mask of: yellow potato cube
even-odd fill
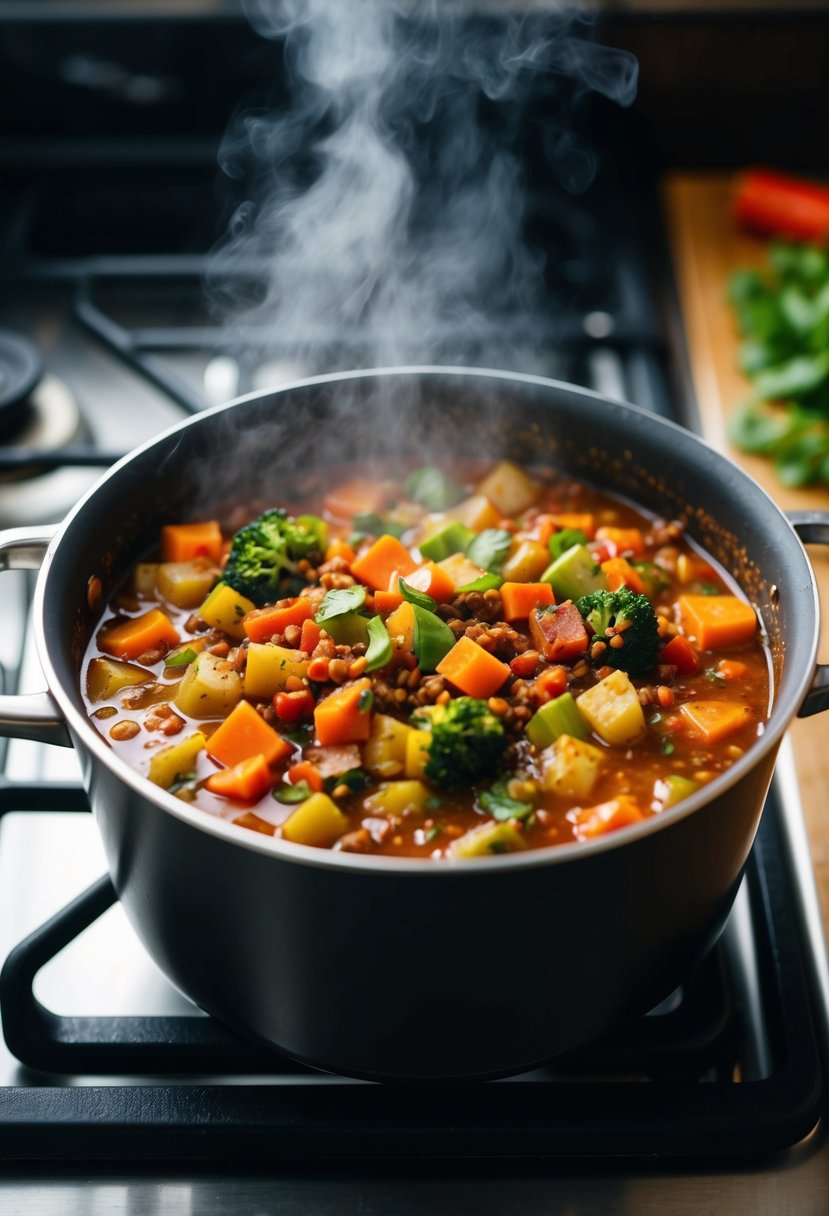
[[[567,797],[583,799],[591,794],[606,754],[594,745],[567,735],[562,735],[539,755],[539,760],[542,770],[542,783],[545,790]]]
[[[206,738],[199,730],[178,742],[155,753],[151,758],[148,774],[150,781],[167,790],[176,780],[180,779],[186,774],[193,771],[199,754],[206,746]]]
[[[420,780],[400,780],[381,783],[372,794],[365,798],[363,805],[366,812],[373,815],[388,816],[399,816],[405,811],[423,812],[430,792]]]
[[[238,640],[243,640],[246,636],[242,620],[246,613],[254,609],[254,604],[225,583],[219,581],[198,609],[200,617],[211,627],[220,629]]]
[[[503,460],[495,467],[478,486],[478,493],[487,497],[503,516],[514,516],[525,510],[535,502],[538,492],[537,484],[520,468],[509,460]]]
[[[635,689],[626,673],[617,670],[577,698],[578,707],[591,728],[606,742],[612,745],[623,745],[634,742],[643,734],[646,728],[644,714]]]
[[[515,540],[512,544],[509,552],[501,568],[501,574],[505,581],[524,582],[537,582],[550,564],[550,551],[535,540]]]
[[[479,578],[486,573],[483,569],[477,566],[461,553],[456,553],[440,561],[435,564],[445,572],[454,583],[455,588],[463,587]]]
[[[91,660],[87,668],[86,681],[86,692],[90,701],[97,702],[112,699],[122,688],[143,684],[153,680],[153,673],[145,668],[115,659],[96,657]]]
[[[373,716],[370,736],[364,747],[363,759],[366,769],[374,775],[387,778],[397,776],[404,771],[406,758],[407,738],[412,728],[390,716],[378,713]]]
[[[195,608],[202,603],[215,584],[219,576],[218,568],[211,562],[203,558],[196,558],[189,561],[161,563],[158,567],[156,582],[157,589],[165,600],[181,608]]]
[[[301,804],[297,808],[282,825],[281,832],[284,839],[296,843],[319,847],[330,847],[348,828],[350,822],[326,793],[315,793]]]
[[[308,660],[300,657],[300,651],[270,643],[250,643],[247,652],[247,660],[244,677],[244,690],[247,697],[272,697],[285,688],[287,680],[291,675],[304,680],[308,669]]]
[[[450,857],[469,858],[523,850],[527,848],[526,840],[515,827],[507,823],[486,823],[470,830],[453,842],[446,851]]]
[[[202,653],[188,666],[172,701],[180,711],[192,718],[201,719],[225,717],[242,698],[242,679],[238,672],[229,667],[226,661],[209,653]]]
[[[156,591],[156,580],[159,567],[159,563],[139,563],[134,569],[132,578],[133,588],[136,594],[142,598],[154,598]]]
[[[423,777],[425,773],[425,767],[428,761],[428,751],[431,740],[430,732],[411,727],[406,740],[405,776],[409,778],[418,779]]]
[[[464,500],[445,513],[446,519],[459,521],[474,531],[483,531],[484,529],[497,527],[501,518],[501,514],[489,499],[481,492]]]

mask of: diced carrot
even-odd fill
[[[375,612],[381,615],[385,615],[393,612],[404,603],[404,598],[400,593],[391,590],[387,591],[375,591],[373,599]]]
[[[205,782],[205,787],[212,793],[234,800],[245,802],[257,802],[272,786],[273,780],[265,755],[257,754],[247,758],[232,766],[209,776]]]
[[[111,626],[105,626],[98,635],[98,644],[103,651],[117,658],[135,660],[145,652],[156,648],[161,645],[171,646],[179,643],[180,636],[165,613],[159,609],[152,609],[142,615]]]
[[[566,601],[554,610],[536,609],[531,612],[529,619],[529,631],[533,642],[546,661],[559,663],[571,661],[586,651],[589,643],[588,635],[582,618],[576,606],[570,601]]]
[[[289,625],[301,625],[313,616],[314,610],[310,601],[302,596],[281,601],[276,606],[255,609],[244,616],[242,623],[247,637],[252,641],[258,643],[266,642],[276,634],[283,634]]]
[[[591,513],[556,513],[552,517],[559,530],[567,529],[580,531],[586,536],[588,540],[592,540],[596,533],[595,524],[595,516]]]
[[[699,700],[686,702],[680,706],[680,712],[694,734],[702,738],[707,744],[713,744],[740,730],[752,720],[752,709],[748,704],[731,702],[722,700]]]
[[[547,549],[552,535],[561,528],[553,515],[540,513],[526,530],[518,533],[518,538],[535,540]]]
[[[322,633],[322,626],[318,625],[311,617],[302,622],[302,630],[300,640],[300,650],[308,654],[312,653],[318,644]]]
[[[568,677],[566,667],[555,665],[541,672],[533,682],[532,687],[534,698],[540,705],[559,696],[567,690],[568,684]]]
[[[213,733],[207,741],[206,750],[209,755],[230,768],[256,754],[262,754],[268,764],[275,764],[290,755],[293,750],[292,745],[280,736],[256,711],[248,701],[242,700],[234,708],[228,716]]]
[[[335,537],[330,540],[325,553],[325,559],[327,563],[335,558],[342,558],[350,564],[353,562],[356,556],[355,549],[340,537]]]
[[[718,670],[726,681],[740,681],[746,678],[749,673],[749,667],[741,661],[728,659],[721,659],[717,665]]]
[[[697,673],[700,667],[699,659],[696,651],[689,641],[683,636],[677,635],[662,649],[658,657],[659,664],[675,666],[682,675]]]
[[[188,561],[197,556],[207,556],[218,563],[222,555],[223,541],[219,523],[214,520],[210,521],[163,526],[161,530],[161,539],[162,561],[167,562],[175,562]]]
[[[365,677],[344,685],[318,703],[313,714],[318,742],[322,745],[364,741],[369,737],[372,717],[371,708],[372,699],[370,678]]]
[[[614,546],[617,554],[631,552],[635,556],[641,556],[644,552],[644,539],[641,529],[635,527],[625,528],[605,526],[597,529],[595,539],[601,542],[608,542]]]
[[[324,787],[323,778],[317,766],[310,761],[304,760],[291,766],[287,771],[288,780],[292,785],[305,781],[314,792],[321,792]]]
[[[351,565],[351,572],[354,577],[376,590],[385,590],[389,589],[390,579],[396,570],[405,579],[416,567],[416,563],[409,552],[398,539],[386,533],[376,540],[367,551],[359,556]]]
[[[444,603],[451,599],[455,590],[455,584],[450,575],[433,561],[428,562],[404,576],[406,582],[415,589],[429,595],[439,603]],[[397,582],[394,586],[390,586],[389,590],[396,590]]]
[[[524,583],[507,581],[503,583],[500,589],[503,611],[503,619],[508,622],[527,619],[533,609],[542,605],[555,603],[550,583]]]
[[[625,827],[644,819],[644,814],[631,795],[618,795],[615,799],[590,807],[576,809],[574,816],[577,836],[581,839],[590,839]]]
[[[486,699],[501,688],[511,673],[509,667],[468,637],[462,636],[437,665],[436,671],[464,693],[472,697]]]
[[[625,558],[616,556],[601,563],[601,568],[607,578],[608,588],[611,592],[625,587],[638,594],[645,594],[646,590],[644,582],[638,572]]]
[[[754,609],[744,601],[732,595],[688,595],[680,596],[678,603],[679,615],[684,631],[694,638],[702,650],[723,649],[750,643],[754,639],[757,629],[757,619]]]
[[[382,484],[376,479],[357,478],[341,484],[327,494],[324,500],[324,511],[334,519],[342,523],[350,522],[356,514],[377,513],[384,507],[386,494]]]
[[[396,653],[408,653],[412,651],[414,643],[415,619],[413,608],[410,602],[404,600],[391,614],[386,621],[386,628]]]

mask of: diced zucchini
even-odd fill
[[[505,581],[526,582],[536,582],[548,567],[550,555],[549,550],[538,542],[533,540],[514,541],[507,556],[501,567],[501,574]]]
[[[656,781],[654,789],[654,799],[661,804],[662,809],[668,809],[688,797],[699,789],[699,783],[691,779],[677,774],[674,774]]]
[[[446,513],[448,518],[459,521],[474,532],[480,532],[487,528],[497,527],[501,518],[501,514],[487,497],[481,494],[476,494],[458,504]]]
[[[537,748],[546,748],[563,734],[579,739],[588,739],[590,730],[571,693],[566,692],[548,702],[540,708],[526,726],[526,735]]]
[[[407,739],[412,728],[390,716],[378,713],[373,716],[370,736],[364,747],[364,764],[367,770],[377,776],[388,778],[397,776],[405,770]]]
[[[607,579],[589,551],[584,545],[577,544],[568,549],[550,564],[540,577],[540,581],[551,583],[557,601],[561,602],[568,599],[575,600],[582,596],[607,588]]]
[[[96,657],[91,660],[87,669],[86,682],[87,697],[93,703],[111,699],[123,688],[143,684],[154,679],[152,672],[142,667],[119,660],[100,657]]]
[[[418,779],[424,777],[431,740],[430,732],[411,727],[406,740],[405,776],[409,778]]]
[[[478,493],[488,498],[503,516],[514,516],[525,510],[535,502],[538,492],[538,486],[520,467],[508,460],[503,460],[488,474],[478,487]]]
[[[522,834],[511,823],[501,823],[486,823],[470,830],[453,842],[446,851],[450,857],[468,858],[520,851],[528,847]]]
[[[577,698],[577,706],[592,729],[607,743],[620,746],[633,742],[643,734],[646,728],[645,718],[636,690],[625,672],[617,670]]]
[[[219,571],[210,561],[203,558],[195,558],[189,561],[161,563],[158,568],[156,583],[157,589],[164,599],[178,607],[185,609],[198,607],[204,601],[219,577]]]
[[[159,563],[138,563],[134,569],[132,578],[133,588],[136,594],[142,598],[154,598],[156,590],[156,582]]]
[[[470,528],[456,520],[443,523],[440,527],[419,543],[419,549],[424,558],[438,562],[456,553],[464,553],[475,534]]]
[[[178,742],[155,753],[151,758],[148,774],[149,780],[158,786],[167,789],[178,779],[193,771],[199,754],[205,747],[206,742],[205,737],[200,731],[196,731]]]
[[[567,797],[582,799],[590,796],[606,754],[589,742],[562,734],[539,758],[542,770],[542,783],[545,790]]]
[[[296,843],[319,847],[330,847],[347,829],[350,822],[326,793],[315,793],[299,806],[282,825],[281,832],[284,839]]]
[[[190,717],[198,719],[225,717],[242,698],[242,679],[238,672],[229,667],[225,660],[209,653],[202,653],[188,666],[173,699],[177,708]]]
[[[350,612],[325,620],[323,627],[336,644],[352,646],[359,644],[368,644],[368,630],[369,618],[363,616],[356,612]]]
[[[247,659],[244,677],[244,691],[246,696],[271,698],[277,693],[285,689],[288,678],[292,676],[302,679],[306,677],[309,663],[297,650],[269,643],[250,643],[247,650]]]
[[[364,809],[368,814],[383,816],[399,816],[407,811],[422,812],[425,808],[429,793],[428,789],[421,781],[415,780],[384,781],[363,802]]]
[[[252,602],[225,583],[219,582],[209,594],[198,610],[201,618],[211,627],[220,629],[238,640],[243,640],[246,636],[242,620],[246,613],[253,610],[255,606]]]

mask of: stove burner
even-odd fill
[[[23,424],[28,408],[30,396],[43,375],[43,364],[36,346],[27,338],[10,330],[0,328],[0,440],[4,440]]]

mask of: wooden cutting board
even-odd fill
[[[783,509],[829,509],[829,487],[792,490],[780,485],[768,460],[735,450],[726,437],[726,421],[734,406],[746,396],[750,386],[738,368],[737,351],[739,340],[732,312],[726,300],[726,283],[733,269],[765,263],[768,242],[739,232],[731,218],[731,200],[735,184],[735,174],[694,174],[674,173],[663,182],[662,201],[671,248],[692,380],[703,434],[712,445],[743,467]],[[794,721],[790,732],[826,930],[829,935],[829,713]],[[816,571],[822,607],[820,660],[829,662],[829,550],[809,548]]]

